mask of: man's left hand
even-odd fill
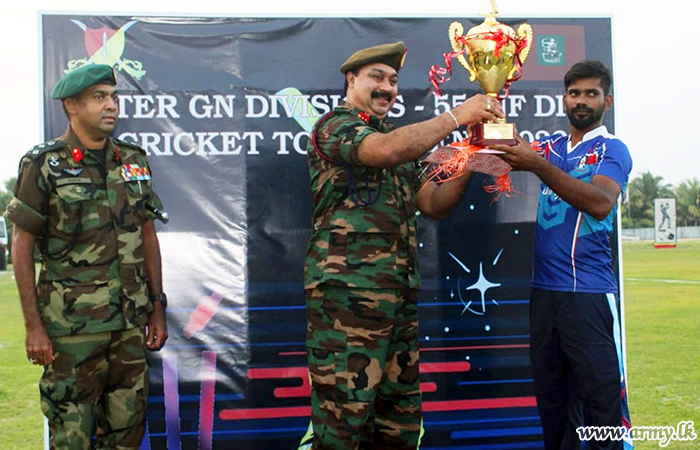
[[[148,319],[146,345],[149,350],[157,351],[161,349],[168,337],[167,324],[165,313],[165,308],[163,304],[159,302],[154,302],[154,308]]]

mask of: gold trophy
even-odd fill
[[[448,35],[453,51],[460,54],[456,57],[460,63],[470,74],[470,81],[476,80],[492,101],[498,101],[501,90],[505,88],[505,93],[503,97],[507,97],[510,84],[520,78],[522,65],[528,56],[532,43],[533,31],[529,24],[521,24],[516,32],[510,27],[495,20],[498,14],[495,0],[489,0],[491,6],[490,11],[481,12],[485,17],[484,22],[468,31],[466,35],[463,35],[464,28],[460,22],[453,22],[448,29]],[[497,144],[512,145],[516,143],[516,133],[514,125],[502,119],[497,122],[482,122],[472,127],[471,144],[482,147]]]

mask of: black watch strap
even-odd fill
[[[162,303],[164,307],[167,306],[167,297],[165,293],[162,292],[158,294],[153,294],[149,295],[149,298],[151,302],[158,302]]]

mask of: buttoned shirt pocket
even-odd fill
[[[339,246],[335,249],[331,248],[331,253],[335,250],[346,256],[346,270],[355,277],[354,284],[358,286],[382,286],[394,278],[397,270],[397,264],[398,248],[401,237],[398,217],[394,214],[389,214],[376,210],[355,210],[346,212],[345,219],[338,222],[347,224],[344,230],[337,229],[332,231],[345,236],[335,240],[331,237],[331,247],[334,242]]]
[[[119,302],[111,303],[112,291],[118,288],[118,284],[109,281],[108,268],[104,266],[93,266],[88,268],[65,270],[54,279],[40,280],[38,287],[38,306],[48,332],[52,336],[56,336],[79,333],[87,324],[92,322],[98,324],[92,331],[104,331],[99,329],[99,323],[104,323],[107,328],[109,318],[120,312]]]
[[[56,189],[57,200],[55,205],[57,209],[57,221],[55,227],[59,231],[70,234],[96,228],[105,222],[103,203],[106,201],[106,192],[88,180],[75,179],[70,183],[60,184]]]
[[[347,236],[347,262],[349,270],[357,270],[371,268],[378,270],[386,269],[391,271],[395,270],[398,243],[400,236],[397,229],[395,232],[387,231],[365,231],[349,232]]]

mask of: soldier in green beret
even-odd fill
[[[16,190],[5,214],[13,223],[13,265],[25,321],[27,359],[45,368],[40,383],[41,406],[50,426],[51,449],[138,449],[144,433],[148,385],[147,350],[159,350],[167,340],[166,298],[162,288],[160,249],[153,220],[162,211],[162,204],[152,187],[150,170],[144,149],[110,137],[118,121],[117,81],[110,65],[85,65],[65,75],[54,87],[51,96],[61,101],[69,122],[66,134],[34,147],[21,159]],[[41,267],[37,283],[33,256],[36,244],[39,250]]]
[[[451,111],[426,121],[395,129],[385,120],[398,95],[398,75],[407,52],[402,41],[363,49],[353,54],[339,67],[346,84],[346,103],[319,120],[315,126],[307,149],[313,204],[312,233],[307,252],[304,278],[308,320],[307,333],[308,364],[312,383],[313,450],[371,448],[380,449],[415,449],[418,445],[421,426],[421,397],[419,385],[417,291],[420,284],[418,269],[416,216],[419,211],[433,218],[444,218],[462,197],[471,174],[439,185],[421,178],[417,160],[460,126],[504,117],[500,105],[479,93]]]

